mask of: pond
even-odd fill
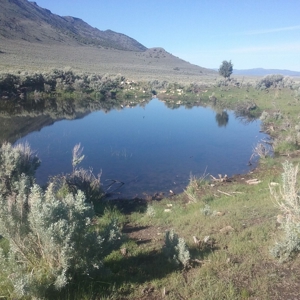
[[[95,174],[102,172],[101,179],[104,189],[110,187],[109,191],[113,192],[114,198],[127,198],[140,197],[161,192],[168,194],[170,190],[176,193],[182,192],[187,185],[191,175],[200,176],[205,173],[214,175],[221,174],[231,176],[235,174],[245,173],[255,166],[255,160],[252,166],[247,166],[254,147],[260,140],[265,139],[266,135],[260,132],[260,124],[258,120],[251,122],[244,122],[238,118],[230,111],[225,111],[218,113],[211,109],[198,106],[187,108],[180,106],[175,109],[168,108],[165,103],[157,99],[153,99],[148,103],[131,108],[113,109],[108,112],[101,110],[92,112],[79,119],[57,121],[52,125],[44,127],[39,131],[33,132],[16,141],[21,142],[27,141],[37,153],[42,162],[37,172],[37,183],[46,184],[49,175],[71,172],[72,149],[76,144],[81,143],[85,157],[80,166],[87,168],[92,167]]]

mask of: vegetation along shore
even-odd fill
[[[300,241],[299,232],[297,165],[299,158],[299,81],[278,75],[270,75],[253,81],[223,78],[209,83],[182,84],[163,81],[133,82],[120,75],[116,76],[89,74],[79,74],[67,69],[52,71],[48,73],[6,73],[1,75],[1,113],[3,117],[49,114],[54,118],[74,118],[76,109],[87,111],[93,106],[101,109],[120,108],[125,105],[135,105],[148,101],[154,95],[171,107],[202,105],[209,106],[222,113],[228,109],[234,110],[236,117],[245,123],[259,117],[262,121],[262,130],[270,134],[271,139],[260,143],[253,148],[253,156],[259,156],[259,166],[248,174],[237,175],[229,178],[223,173],[217,178],[204,173],[202,178],[191,178],[183,194],[122,201],[107,201],[101,185],[101,176],[80,167],[80,162],[85,157],[79,144],[73,150],[73,172],[50,178],[47,187],[41,188],[34,183],[35,171],[41,162],[28,145],[10,145],[2,139],[1,156],[1,262],[1,296],[8,298],[55,297],[62,299],[91,297],[98,299],[279,299],[297,295],[298,286],[297,277],[300,271],[299,260],[297,256]],[[29,102],[35,106],[35,110],[28,106]],[[53,98],[59,99],[53,105]]]

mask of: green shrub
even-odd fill
[[[163,252],[165,255],[169,260],[177,265],[181,265],[185,268],[188,267],[190,260],[190,254],[187,246],[183,238],[179,238],[177,234],[172,229],[171,231],[167,231],[165,235],[165,244],[163,248]]]
[[[201,209],[201,213],[205,216],[207,216],[214,215],[215,213],[215,211],[212,211],[210,205],[206,204],[204,207],[204,208]]]
[[[261,122],[262,121],[266,121],[270,118],[270,114],[268,112],[264,111],[263,111],[260,117]]]
[[[0,95],[9,96],[12,98],[17,98],[21,97],[24,99],[28,92],[44,92],[49,93],[53,91],[66,94],[69,93],[72,95],[77,93],[87,93],[89,94],[93,92],[101,94],[101,100],[106,100],[108,98],[116,98],[118,93],[124,89],[124,83],[125,77],[118,75],[107,75],[101,76],[97,74],[76,73],[70,68],[66,68],[62,69],[54,69],[49,72],[38,73],[20,72],[16,75],[12,74],[5,74],[7,73],[0,74]],[[130,81],[130,87],[140,85]]]
[[[13,146],[9,143],[4,143],[0,149],[0,188],[1,194],[5,196],[14,192],[19,183],[21,176],[28,181],[28,186],[31,186],[33,182],[36,169],[37,169],[40,164],[40,161],[30,148],[30,147],[27,143],[23,144],[18,144],[15,146]]]
[[[45,192],[37,185],[33,183],[33,176],[39,162],[28,146],[20,145],[13,147],[9,144],[4,144],[1,149],[1,157],[0,216],[0,235],[8,241],[10,247],[4,252],[0,246],[0,273],[2,294],[5,286],[7,296],[18,298],[23,297],[42,298],[52,289],[61,289],[71,282],[75,276],[103,272],[102,259],[111,252],[120,240],[120,232],[115,219],[102,226],[95,227],[95,212],[92,204],[87,203],[85,193],[79,189],[73,193],[65,193],[62,197],[57,197],[57,188],[54,183],[50,184]]]
[[[282,183],[279,192],[274,189],[274,187],[270,189],[271,193],[275,200],[277,205],[281,211],[283,215],[279,215],[281,224],[284,231],[284,235],[282,239],[276,242],[275,246],[271,249],[271,253],[274,257],[278,258],[282,261],[289,259],[292,255],[300,250],[300,201],[299,188],[297,182],[298,169],[298,165],[295,166],[287,161],[283,165],[284,171],[282,175]]]
[[[0,91],[9,91],[11,90],[15,91],[16,89],[16,87],[19,83],[19,77],[15,75],[11,74],[9,74],[3,73],[5,74],[0,74]]]
[[[94,217],[94,211],[92,206],[86,203],[84,193],[80,191],[75,195],[69,194],[63,199],[57,199],[51,184],[44,194],[39,186],[33,185],[27,204],[24,198],[18,199],[10,206],[6,205],[7,200],[0,196],[1,207],[0,212],[0,232],[10,243],[10,248],[7,258],[2,257],[2,265],[7,274],[8,282],[12,285],[17,296],[33,296],[40,297],[50,288],[60,289],[68,284],[76,274],[88,274],[101,271],[102,267],[101,259],[113,249],[113,244],[118,241],[120,234],[115,222],[113,221],[99,234],[92,229],[92,221]],[[20,196],[23,193],[20,188]],[[27,210],[25,203],[29,206]]]
[[[23,87],[29,88],[31,91],[35,90],[42,91],[44,88],[44,83],[45,81],[42,74],[34,73],[33,74],[29,74],[25,76],[21,76],[20,79],[20,86]]]
[[[269,75],[265,76],[260,80],[256,83],[256,89],[258,89],[263,90],[272,87],[283,87],[283,81],[284,77],[283,76],[278,74],[277,75],[273,74],[275,75]]]
[[[147,207],[146,214],[148,217],[154,217],[156,213],[155,209],[154,209],[153,205],[149,205],[148,203]]]

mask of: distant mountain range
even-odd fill
[[[252,69],[236,70],[235,68],[233,71],[233,75],[237,75],[254,76],[263,76],[273,74],[280,74],[286,76],[300,76],[300,72],[288,70],[272,69],[254,68]]]

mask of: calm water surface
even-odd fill
[[[228,112],[229,119],[226,126],[218,124],[215,112],[208,108],[199,107],[170,109],[162,102],[157,99],[153,99],[145,107],[125,108],[119,111],[113,110],[108,113],[97,111],[90,114],[82,119],[58,121],[51,126],[46,127],[38,132],[34,132],[17,141],[28,141],[32,148],[36,150],[42,162],[41,166],[37,172],[37,182],[43,184],[47,182],[48,176],[71,171],[72,150],[75,144],[80,143],[84,148],[85,160],[81,163],[84,168],[92,167],[95,173],[103,172],[101,177],[104,187],[111,183],[110,179],[126,183],[113,196],[118,197],[132,197],[159,192],[164,192],[168,193],[170,189],[177,193],[182,191],[188,183],[190,175],[200,176],[205,172],[213,175],[224,174],[230,175],[249,172],[250,168],[247,164],[252,153],[253,147],[267,135],[259,133],[260,125],[259,120],[246,124],[235,118],[234,113]]]

